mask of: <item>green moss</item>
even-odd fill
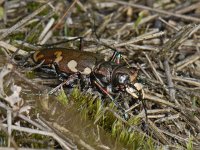
[[[194,138],[190,137],[186,146],[187,146],[187,150],[193,150],[193,139]]]
[[[19,33],[15,34],[11,34],[13,35],[9,36],[9,39],[14,40],[24,40],[25,36],[25,34],[23,33]]]
[[[35,78],[35,74],[34,71],[29,71],[25,73],[25,76],[30,79],[31,79]]]
[[[40,35],[43,29],[42,30],[42,25],[38,25],[38,22],[36,22],[31,24],[27,27],[29,27],[33,29],[31,32],[32,32],[27,38],[26,36],[27,40],[26,41],[30,43],[37,43],[38,39],[38,38]]]
[[[200,99],[198,97],[194,96],[192,98],[192,106],[193,108],[198,107],[200,106]]]
[[[19,134],[18,131],[14,131],[13,133],[15,136],[15,141],[17,145],[26,145],[27,147],[34,148],[44,148],[49,147],[49,144],[48,144],[51,139],[50,137],[45,136],[38,134],[23,134],[25,133]],[[31,140],[34,139],[34,142]],[[16,138],[17,137],[19,138]]]
[[[138,117],[133,117],[128,120],[128,124],[125,124],[122,120],[124,119],[122,118],[120,119],[118,114],[118,110],[114,105],[113,103],[105,103],[105,101],[103,106],[101,99],[94,98],[90,95],[85,93],[83,94],[76,88],[72,91],[71,98],[69,98],[69,99],[74,101],[76,106],[78,110],[80,110],[83,117],[83,118],[92,120],[106,131],[112,135],[116,140],[123,144],[126,148],[131,149],[156,149],[153,140],[150,138],[148,139],[138,132],[134,131],[133,130],[130,125],[137,125],[141,123],[141,119]]]
[[[8,137],[6,133],[1,130],[0,133],[0,147],[4,147],[7,146]]]
[[[40,4],[36,2],[32,1],[31,3],[30,1],[27,5],[27,8],[29,12],[32,12],[40,7]]]
[[[132,125],[137,125],[141,122],[141,118],[137,116],[133,116],[135,117],[131,117],[128,121],[129,124]]]
[[[135,22],[133,27],[136,31],[138,34],[138,28],[141,21],[144,15],[143,12],[140,12],[136,21]]]
[[[4,8],[2,7],[0,7],[0,20],[2,20],[4,16]]]
[[[67,105],[68,103],[68,98],[63,89],[61,89],[58,94],[57,97],[57,98],[62,105]]]

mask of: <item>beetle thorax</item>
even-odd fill
[[[129,67],[123,66],[110,62],[105,62],[98,64],[94,71],[95,75],[99,77],[97,78],[100,78],[102,82],[106,83],[111,84],[114,86],[117,85],[121,85],[130,84],[134,83],[137,77],[138,71],[138,69],[134,67]]]

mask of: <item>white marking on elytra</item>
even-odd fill
[[[69,69],[73,72],[78,72],[77,68],[76,68],[78,64],[77,63],[75,60],[70,60],[72,61],[69,61],[67,65]],[[88,67],[84,68],[84,71],[83,72],[79,71],[82,75],[83,74],[87,75],[91,73],[93,71]]]
[[[73,72],[78,72],[77,68],[76,70],[77,64],[78,63],[74,60],[70,60],[72,61],[69,61],[67,65],[69,69]]]
[[[39,53],[41,52],[40,51],[36,51],[33,55],[33,59],[35,62],[39,62],[37,61],[45,56],[44,55]],[[38,56],[38,54],[39,54],[39,55]]]
[[[56,58],[54,62],[58,63],[57,64],[61,61],[63,57],[62,56],[62,52],[61,51],[57,51],[53,54],[57,57]]]
[[[93,71],[88,67],[86,67],[83,72],[80,73],[87,75],[91,73]]]

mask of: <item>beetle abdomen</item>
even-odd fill
[[[97,58],[94,53],[89,52],[85,52],[71,49],[67,49],[59,48],[57,49],[45,49],[36,51],[33,55],[33,59],[35,63],[39,63],[43,62],[43,65],[51,65],[56,63],[60,71],[66,73],[74,73],[79,72],[82,74],[90,74],[93,70],[97,63]]]

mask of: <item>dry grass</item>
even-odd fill
[[[64,149],[73,149],[77,145],[86,149],[95,149],[95,147],[83,140],[80,136],[60,127],[58,124],[51,125],[44,119],[38,119],[30,118],[28,111],[35,110],[36,105],[33,105],[32,98],[22,93],[48,93],[50,88],[43,85],[57,85],[59,81],[39,78],[28,79],[25,73],[30,72],[30,68],[19,67],[19,62],[12,58],[17,54],[22,55],[24,59],[29,52],[42,47],[38,45],[50,44],[77,37],[84,37],[83,51],[90,51],[103,54],[108,59],[112,54],[113,50],[103,45],[108,45],[122,53],[124,59],[131,65],[137,65],[140,69],[139,79],[144,85],[145,97],[144,99],[147,107],[148,121],[148,127],[145,132],[142,123],[145,119],[143,108],[140,102],[126,110],[126,112],[133,115],[133,111],[139,111],[136,117],[134,115],[132,120],[134,125],[130,124],[129,120],[124,119],[116,109],[111,106],[102,107],[95,101],[95,108],[83,97],[79,97],[85,103],[97,112],[92,112],[88,110],[85,114],[90,115],[90,119],[100,126],[107,121],[102,119],[106,113],[112,119],[114,116],[114,121],[109,121],[112,128],[109,132],[113,134],[122,136],[124,140],[126,135],[130,137],[135,130],[143,136],[139,139],[150,139],[148,147],[143,147],[139,143],[137,148],[144,148],[149,149],[150,145],[154,150],[156,146],[163,147],[186,149],[197,149],[200,145],[199,137],[200,129],[200,51],[200,24],[200,3],[196,0],[191,1],[183,0],[158,0],[127,1],[111,0],[81,1],[75,0],[71,3],[64,1],[45,1],[39,0],[35,2],[30,2],[14,0],[10,1],[0,1],[0,16],[1,22],[0,35],[0,46],[3,53],[0,57],[5,58],[1,63],[0,82],[0,114],[1,120],[0,127],[7,136],[4,141],[9,148],[12,144],[16,149],[19,145],[16,141],[16,135],[13,131],[20,131],[37,134],[54,138]],[[64,132],[69,137],[77,141],[74,143],[56,132],[58,128]],[[78,44],[69,42],[60,46],[65,46],[78,48]],[[18,126],[13,123],[19,122],[26,122],[26,127]],[[70,105],[77,109],[83,108],[82,106],[76,107],[71,103],[75,103],[77,98],[75,94],[75,101],[70,101]],[[44,145],[37,144],[31,147],[42,148]],[[120,133],[112,131],[118,126]],[[101,148],[106,150],[106,146],[102,144]],[[43,104],[49,110],[49,104]],[[28,126],[34,126],[34,129],[28,128]],[[94,113],[100,113],[96,117]],[[127,130],[121,129],[125,126]],[[41,99],[48,99],[48,96]],[[46,94],[40,94],[44,97]]]

